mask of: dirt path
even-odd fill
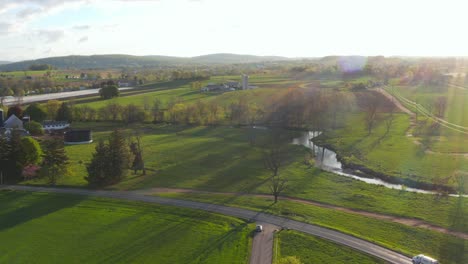
[[[468,234],[466,233],[454,231],[428,223],[422,220],[388,215],[353,209],[332,205],[301,199],[289,197],[281,197],[282,200],[286,200],[319,207],[331,209],[353,214],[356,214],[376,219],[389,221],[409,226],[423,228],[442,233],[451,235],[468,240]],[[255,194],[220,192],[211,192],[187,189],[155,188],[144,190],[137,192],[147,195],[154,195],[160,193],[189,193],[212,194],[247,196],[263,198],[272,199],[271,195]]]
[[[250,260],[250,264],[271,264],[273,259],[273,250],[274,234],[275,230],[279,230],[279,227],[271,224],[260,222],[256,223],[263,226],[263,232],[256,232],[253,239],[252,244],[252,248]]]

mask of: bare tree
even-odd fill
[[[447,98],[442,96],[435,99],[433,106],[435,111],[436,116],[443,119],[447,105]]]
[[[273,176],[277,176],[279,170],[283,163],[285,156],[285,154],[283,148],[279,145],[273,145],[263,151],[263,161],[266,169],[270,170],[272,172]]]
[[[274,202],[276,203],[278,200],[278,198],[281,194],[287,187],[287,179],[286,179],[282,177],[278,174],[274,174],[270,179],[270,184],[269,186],[271,193],[274,197]]]
[[[367,130],[369,135],[371,134],[378,116],[378,112],[379,104],[377,97],[373,95],[369,95],[367,102],[366,100],[364,104],[365,116],[365,121]]]
[[[130,149],[131,151],[134,155],[134,160],[131,167],[134,171],[135,175],[136,174],[138,170],[142,170],[142,174],[146,176],[146,171],[142,154],[141,138],[141,134],[137,133],[134,137],[135,141],[131,140],[133,141],[130,145]]]
[[[389,132],[390,130],[393,125],[395,120],[395,116],[394,114],[395,110],[395,106],[393,104],[390,110],[389,109],[389,114],[385,120],[385,126],[386,130],[385,137]]]

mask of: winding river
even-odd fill
[[[371,184],[384,186],[388,188],[408,191],[413,192],[429,194],[435,194],[437,192],[420,189],[407,187],[399,184],[395,184],[387,182],[377,178],[368,178],[355,175],[348,173],[343,170],[341,162],[338,161],[336,153],[326,148],[315,145],[311,140],[315,137],[319,136],[322,132],[314,131],[303,132],[303,133],[300,137],[294,138],[292,143],[298,145],[302,145],[312,150],[315,155],[315,166],[327,171],[343,176],[351,178]],[[449,195],[459,197],[455,194]],[[468,197],[468,195],[463,195],[464,197]]]

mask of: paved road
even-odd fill
[[[61,99],[88,95],[94,95],[98,94],[99,90],[100,89],[87,89],[85,90],[75,91],[55,93],[43,94],[38,95],[24,96],[21,101],[24,104],[29,104],[29,103],[45,101],[57,99]],[[3,101],[5,105],[11,105],[16,103],[18,99],[14,98],[7,98]],[[121,91],[133,89],[136,87],[127,87],[118,89]]]
[[[263,232],[259,232],[255,233],[252,244],[252,248],[250,260],[250,264],[271,264],[273,259],[273,250],[274,234],[275,230],[281,229],[277,226],[262,222],[256,222],[263,226]]]
[[[345,245],[368,254],[384,260],[390,263],[396,263],[411,264],[410,258],[390,250],[361,239],[332,230],[317,226],[277,216],[245,209],[205,203],[182,200],[159,197],[148,196],[132,191],[111,191],[78,189],[68,188],[59,188],[24,186],[6,186],[1,187],[0,189],[8,189],[26,191],[34,191],[94,196],[145,202],[172,206],[176,206],[201,210],[232,216],[253,221],[267,223],[287,229],[295,230],[330,240],[339,244]]]

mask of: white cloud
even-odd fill
[[[73,26],[72,29],[75,30],[87,30],[91,28],[91,26],[89,25],[75,25],[77,26]]]
[[[83,36],[85,37],[81,37],[78,41],[78,43],[83,43],[88,41],[88,36]]]
[[[65,37],[65,32],[62,30],[40,30],[39,29],[38,34],[41,38],[45,39],[47,43],[52,43],[57,42],[61,40]]]
[[[13,32],[15,27],[13,24],[2,22],[0,22],[0,34],[5,34],[5,35]]]

